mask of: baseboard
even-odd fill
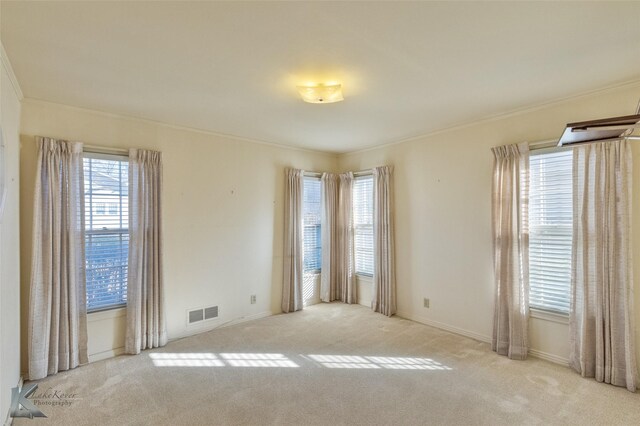
[[[5,420],[3,424],[5,426],[11,426],[13,422],[13,417],[10,416],[11,409],[10,405],[9,410],[6,414]],[[24,381],[24,380],[23,376],[20,376],[19,381],[17,385],[18,389],[21,389],[23,385]]]
[[[359,299],[357,302],[357,304],[370,308],[371,308],[371,301],[369,300],[363,299]]]
[[[491,338],[487,336],[442,323],[421,317],[401,312],[397,312],[397,316],[413,321],[456,334],[471,338],[482,342],[489,343],[491,342]],[[544,360],[564,366],[568,366],[570,362],[566,358],[556,355],[535,349],[529,349],[529,355],[536,358]]]
[[[233,320],[229,321],[221,325],[221,327],[224,327],[231,326],[251,321],[271,316],[276,315],[272,312],[270,311],[267,311],[243,317]]]
[[[211,331],[217,328],[230,326],[266,317],[274,315],[274,313],[270,311],[263,312],[242,317],[224,322],[217,321],[213,321],[206,327],[199,328],[195,329],[188,329],[181,332],[169,338],[169,341],[179,340],[180,339]]]
[[[453,326],[418,316],[409,314],[404,312],[398,312],[396,315],[403,318],[420,323],[427,325],[446,331],[476,340],[486,343],[490,343],[492,339],[488,336]]]
[[[569,360],[563,357],[552,354],[534,349],[529,349],[529,355],[536,358],[544,360],[561,365],[565,366],[569,366]]]
[[[124,354],[124,347],[119,347],[121,348],[116,348],[88,355],[89,363],[91,363],[118,356]]]

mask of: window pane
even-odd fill
[[[304,272],[315,272],[320,271],[321,267],[321,182],[319,178],[309,177],[304,177],[303,194],[303,254]]]
[[[355,253],[356,273],[366,275],[373,275],[373,176],[364,176],[354,179],[353,196],[353,205],[354,225]]]
[[[86,294],[88,312],[126,304],[126,288],[127,284],[129,236],[128,231],[128,162],[116,156],[111,159],[103,154],[95,157],[86,153],[83,161],[84,169],[85,193],[85,239],[86,261]]]
[[[529,237],[530,307],[564,313],[569,313],[570,295],[573,216],[572,201],[572,151],[562,151],[552,153],[531,155],[530,162]]]

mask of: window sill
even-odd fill
[[[530,311],[530,317],[556,323],[568,325],[569,323],[569,315],[565,314],[535,309],[531,308]]]
[[[373,279],[374,278],[370,275],[356,274],[356,277],[358,281],[366,282],[368,283],[372,283]]]
[[[87,314],[87,321],[90,322],[100,321],[110,319],[126,316],[126,306],[116,308],[99,311],[92,312]]]

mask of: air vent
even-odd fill
[[[196,309],[198,310],[193,310],[189,312],[189,324],[201,321],[204,319],[203,314],[203,309]]]
[[[204,319],[206,320],[219,317],[218,316],[218,306],[212,306],[214,307],[209,307],[204,309]]]
[[[189,325],[203,321],[209,320],[213,319],[218,318],[218,306],[210,306],[212,307],[199,308],[188,311],[188,316],[187,320]]]

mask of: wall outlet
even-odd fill
[[[250,303],[253,304],[257,303],[256,302],[256,295],[251,295],[250,299]]]
[[[426,298],[424,298],[424,302],[423,300],[424,306],[425,308],[429,308],[430,306],[430,299]]]

